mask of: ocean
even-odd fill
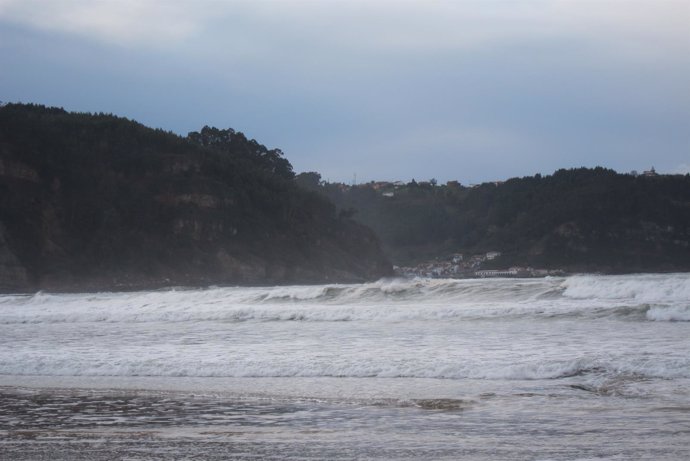
[[[366,284],[246,288],[171,289],[148,292],[0,295],[0,460],[308,459],[635,460],[690,460],[690,274],[644,274],[619,276],[584,275],[534,279],[408,280],[392,279]]]

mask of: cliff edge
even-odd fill
[[[297,187],[291,165],[277,148],[272,150],[230,129],[223,130],[207,127],[185,138],[107,114],[69,113],[61,109],[32,105],[10,104],[0,107],[0,287],[1,291],[54,290],[109,290],[150,288],[179,285],[194,286],[217,284],[277,284],[359,282],[391,275],[392,269],[372,230],[336,213],[333,203],[315,193]]]

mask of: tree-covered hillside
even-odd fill
[[[0,107],[0,287],[65,289],[126,288],[179,284],[238,283],[286,283],[366,280],[388,274],[391,270],[374,234],[361,225],[337,215],[334,205],[320,195],[296,187],[291,166],[279,150],[271,150],[238,132],[207,127],[184,138],[112,115],[77,113],[34,105],[11,104]]]
[[[635,176],[601,168],[558,170],[553,175],[516,178],[500,183],[488,183],[475,187],[462,187],[456,181],[440,186],[430,182],[411,182],[404,185],[373,183],[354,186],[321,183],[314,173],[299,175],[297,180],[304,187],[319,191],[348,213],[377,232],[394,263],[405,264],[455,253],[471,254],[498,250],[504,254],[490,264],[496,267],[521,265],[582,271],[602,271],[609,272],[690,270],[690,175]]]

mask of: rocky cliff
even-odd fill
[[[185,138],[110,115],[77,114],[40,106],[11,104],[0,108],[0,290],[102,290],[147,288],[175,285],[319,283],[369,281],[390,274],[392,268],[380,248],[376,237],[368,228],[336,214],[335,207],[324,198],[295,186],[291,166],[278,150],[271,150],[231,130],[204,129]]]

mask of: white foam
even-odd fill
[[[455,363],[442,360],[421,361],[414,358],[395,361],[370,359],[366,361],[346,360],[291,359],[278,363],[260,359],[232,361],[219,357],[193,357],[149,356],[141,358],[136,356],[91,358],[86,360],[75,357],[66,357],[48,360],[28,354],[21,355],[15,359],[0,359],[0,375],[102,376],[217,377],[288,377],[393,378],[475,379],[486,380],[551,380],[577,376],[595,382],[620,376],[638,379],[661,378],[665,379],[690,378],[690,360],[647,361],[638,359],[617,361],[586,357],[568,360],[529,361],[511,364],[499,361],[483,362],[472,360]]]
[[[687,306],[653,307],[645,317],[649,302],[658,302],[653,293],[661,296],[660,302],[682,299],[685,303],[684,291],[689,277],[673,275],[670,280],[652,283],[641,275],[624,279],[588,276],[565,279],[504,280],[385,280],[370,284],[278,287],[268,288],[218,288],[203,290],[176,290],[130,293],[68,294],[38,293],[32,296],[0,296],[0,324],[110,322],[118,323],[212,321],[234,322],[257,321],[359,321],[454,320],[530,316],[636,317],[641,320],[686,320]],[[660,293],[651,289],[660,284],[664,286]],[[643,288],[634,288],[639,281]]]
[[[69,294],[38,293],[32,296],[0,296],[0,374],[74,376],[348,377],[513,380],[560,379],[581,376],[594,377],[639,376],[653,378],[690,378],[690,359],[687,355],[690,324],[677,322],[690,320],[690,308],[683,294],[689,276],[683,274],[612,277],[586,276],[529,280],[386,280],[371,284],[253,288],[223,288],[127,293]]]
[[[690,321],[690,304],[686,305],[666,306],[658,306],[652,307],[646,312],[646,316],[649,320],[660,321]]]
[[[598,276],[590,275],[569,277],[561,284],[565,289],[563,295],[568,298],[581,299],[612,300],[622,300],[630,302],[659,304],[666,303],[685,303],[690,301],[690,272],[680,274],[647,274],[627,276]]]
[[[446,303],[432,300],[422,303],[418,301],[406,302],[361,302],[349,304],[320,304],[298,303],[286,305],[282,303],[236,304],[229,301],[205,302],[192,302],[182,299],[174,300],[168,305],[112,299],[104,300],[86,300],[66,299],[52,304],[4,306],[0,311],[0,324],[81,323],[101,323],[189,322],[195,321],[246,322],[294,321],[309,322],[376,321],[398,322],[403,321],[414,321],[463,320],[538,316],[547,317],[572,316],[606,317],[611,316],[637,316],[643,320],[647,306],[622,306],[618,304],[570,301],[571,302],[533,301],[514,302],[500,301],[495,302],[457,301]]]

